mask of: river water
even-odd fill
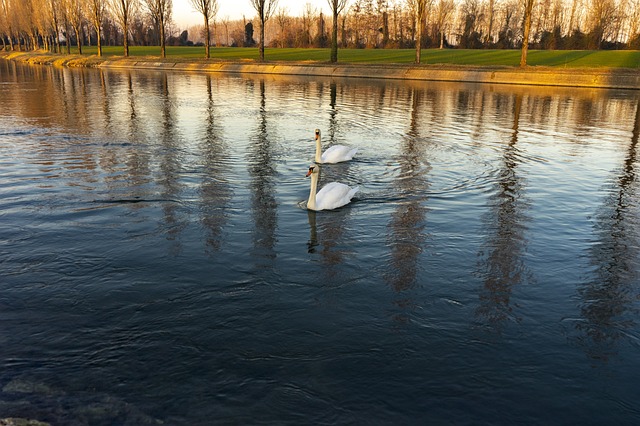
[[[58,425],[357,424],[639,424],[640,367],[640,217],[638,141],[640,122],[639,92],[440,83],[81,69],[29,66],[0,62],[0,417],[27,417]],[[314,155],[314,128],[323,130],[323,147],[338,143],[360,148],[353,162],[322,166],[321,184],[334,180],[361,187],[351,204],[334,211],[308,212],[305,208],[310,182],[305,175]]]

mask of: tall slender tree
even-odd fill
[[[205,58],[210,59],[210,23],[217,13],[218,9],[218,0],[189,0],[194,8],[203,15],[204,20],[205,32]]]
[[[137,11],[140,5],[138,0],[110,0],[110,10],[115,20],[120,27],[123,33],[123,38],[124,56],[129,57],[129,42],[130,24],[133,17]]]
[[[284,49],[286,38],[287,40],[286,31],[290,18],[287,14],[286,8],[280,8],[276,16],[276,20],[280,29],[280,47]]]
[[[10,50],[14,50],[15,48],[13,42],[13,27],[12,22],[14,18],[13,13],[10,13],[10,0],[0,0],[2,5],[2,9],[4,25],[8,40],[9,40]]]
[[[333,63],[337,62],[338,58],[338,42],[337,38],[338,30],[338,18],[339,14],[343,11],[347,4],[348,0],[327,0],[331,9],[332,14],[333,18],[332,25],[331,53],[331,62]]]
[[[586,24],[590,31],[590,49],[597,49],[601,48],[601,44],[606,38],[613,39],[613,30],[616,22],[622,20],[621,13],[617,8],[617,6],[613,0],[591,0],[589,4],[588,11],[586,18],[587,20]]]
[[[46,5],[52,29],[54,40],[53,39],[55,51],[56,53],[60,53],[59,26],[59,20],[60,0],[48,0]]]
[[[158,27],[160,47],[161,47],[161,57],[166,59],[166,35],[165,37],[166,26],[170,23],[172,15],[172,0],[143,0],[147,8]]]
[[[84,15],[81,0],[65,0],[65,8],[69,23],[70,23],[73,29],[75,34],[78,53],[82,55],[82,40],[81,35],[82,27],[84,20]],[[67,41],[71,38],[67,35]]]
[[[102,22],[106,15],[106,0],[89,0],[88,5],[89,15],[93,26],[96,33],[97,45],[97,52],[98,56],[102,56]]]
[[[253,7],[256,11],[260,20],[260,40],[259,51],[260,61],[264,61],[264,55],[265,41],[264,37],[265,31],[265,25],[268,20],[275,11],[277,6],[278,0],[250,0]]]
[[[525,67],[527,64],[528,46],[530,35],[533,7],[535,0],[524,0],[523,30],[523,38],[521,52],[520,67]]]
[[[440,49],[444,49],[444,36],[447,25],[449,22],[455,11],[455,5],[454,0],[438,0],[437,4],[434,5],[435,11],[435,23],[437,26],[437,33],[440,37]]]
[[[226,43],[227,44],[224,45],[229,46],[229,29],[230,19],[228,15],[225,15],[225,17],[221,19],[221,22],[225,29]]]
[[[407,0],[410,7],[413,12],[416,25],[416,33],[415,40],[416,44],[415,63],[420,65],[421,61],[421,54],[422,40],[425,16],[426,15],[427,3],[428,0]]]

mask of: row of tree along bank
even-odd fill
[[[370,78],[431,81],[451,81],[473,83],[508,84],[597,88],[631,89],[640,90],[640,73],[630,69],[563,69],[548,67],[494,67],[405,65],[395,64],[341,64],[317,63],[189,60],[182,61],[152,58],[128,57],[108,58],[95,56],[77,55],[62,55],[43,52],[18,52],[0,51],[0,58],[32,64],[41,64],[74,67],[96,67],[108,69],[147,69],[198,72],[243,73],[289,76],[316,76],[332,78]]]
[[[126,57],[128,45],[160,45],[163,58],[165,42],[185,43],[190,35],[194,44],[203,43],[208,58],[209,45],[244,46],[258,43],[262,54],[265,46],[290,47],[332,47],[330,61],[337,62],[337,48],[416,48],[416,62],[420,63],[420,49],[439,47],[518,49],[522,51],[521,65],[525,66],[527,49],[636,49],[640,47],[640,3],[610,0],[328,0],[330,17],[307,2],[301,14],[293,16],[275,0],[189,0],[194,9],[202,14],[202,25],[187,31],[173,23],[173,0],[0,0],[0,41],[10,50],[37,50],[41,48],[61,53],[64,46],[69,55],[72,43],[81,51],[84,44],[98,45],[98,53],[103,44],[123,46]],[[252,5],[257,15],[234,21],[217,15],[219,4],[242,1]]]

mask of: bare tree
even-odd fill
[[[38,44],[41,39],[45,50],[51,50],[50,42],[52,37],[53,27],[50,20],[48,2],[41,2],[32,0],[32,23],[34,26],[35,34]]]
[[[347,4],[348,0],[327,0],[331,9],[332,14],[333,18],[332,23],[331,55],[331,62],[335,63],[338,59],[338,42],[337,38],[338,30],[338,18],[339,14],[343,11]]]
[[[618,16],[616,5],[613,0],[591,0],[588,8],[587,25],[590,30],[591,36],[591,48],[595,49],[599,49],[602,42],[610,35],[609,32],[611,31]]]
[[[305,47],[312,47],[312,37],[311,32],[312,24],[315,20],[315,18],[317,11],[311,3],[307,2],[304,7],[302,16],[302,20],[303,32],[305,39],[303,45]]]
[[[60,0],[48,0],[46,4],[51,26],[53,31],[55,52],[60,54],[59,29],[59,15]]]
[[[218,9],[218,0],[190,0],[191,3],[196,10],[202,14],[204,19],[205,37],[205,58],[210,59],[210,23],[217,13]]]
[[[533,7],[535,0],[524,0],[524,6],[523,29],[523,38],[521,52],[520,67],[525,67],[527,63],[528,46],[530,34],[532,17]]]
[[[286,8],[280,8],[276,16],[276,20],[280,29],[280,47],[283,48],[286,40],[286,29],[289,22],[289,17],[288,17]]]
[[[631,47],[631,42],[638,37],[638,34],[640,34],[640,0],[631,0],[630,5],[628,16],[628,34],[629,32],[628,46]]]
[[[576,23],[579,4],[581,0],[572,0],[571,10],[568,27],[568,35],[571,36],[574,31],[576,27],[575,23]]]
[[[36,20],[37,16],[37,9],[33,3],[33,0],[25,0],[21,2],[16,2],[12,4],[14,10],[16,14],[17,22],[17,27],[22,33],[24,37],[25,50],[28,50],[30,45],[31,50],[37,50],[39,46],[37,24]]]
[[[440,38],[440,49],[444,49],[444,38],[445,30],[449,21],[453,15],[455,10],[455,5],[454,0],[439,0],[435,8],[435,18],[438,31]]]
[[[76,39],[76,43],[79,54],[82,54],[82,42],[81,33],[84,20],[84,15],[81,0],[63,0],[64,13],[68,22],[71,26],[74,32]],[[70,37],[67,32],[67,45],[70,41]]]
[[[5,28],[5,32],[9,40],[10,50],[14,51],[13,36],[13,24],[12,24],[14,16],[13,13],[10,13],[10,4],[9,0],[1,0],[3,17],[3,25]]]
[[[159,39],[161,50],[161,57],[166,59],[166,39],[165,32],[167,27],[171,21],[172,11],[172,0],[143,0],[147,8],[158,27],[159,33]]]
[[[228,15],[226,15],[222,20],[221,18],[221,23],[222,23],[225,29],[226,41],[226,46],[229,46],[229,29],[230,19]]]
[[[416,45],[415,63],[420,65],[421,61],[421,50],[424,21],[426,12],[427,4],[427,0],[407,0],[409,6],[413,13],[416,24],[416,35],[415,39]]]
[[[66,53],[70,55],[71,43],[71,35],[72,27],[69,16],[70,11],[68,6],[69,0],[60,0],[61,14],[63,31],[64,31],[66,49]]]
[[[106,0],[89,0],[87,5],[89,13],[90,19],[94,28],[96,33],[97,43],[97,52],[98,56],[102,56],[102,22],[105,17],[106,13]]]
[[[488,5],[488,10],[487,12],[488,16],[487,21],[488,19],[488,27],[487,32],[485,35],[484,43],[486,48],[491,43],[491,39],[495,17],[494,18],[495,12],[495,0],[489,0]],[[542,0],[545,1],[550,1],[548,0]]]
[[[260,21],[260,42],[259,51],[260,61],[264,61],[264,54],[265,42],[264,38],[265,30],[265,24],[271,16],[275,11],[277,6],[278,0],[250,0],[253,7],[258,14]]]
[[[110,0],[110,8],[113,16],[123,32],[123,38],[124,56],[129,57],[129,26],[134,15],[137,11],[140,5],[138,0]]]

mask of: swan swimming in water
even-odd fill
[[[311,185],[309,198],[307,204],[307,209],[316,211],[336,209],[349,203],[355,194],[359,189],[359,187],[352,188],[347,185],[337,182],[332,182],[325,185],[321,190],[316,193],[320,171],[320,167],[315,164],[310,166],[306,177],[311,176]]]
[[[316,145],[315,162],[318,163],[337,163],[351,160],[359,149],[341,145],[333,145],[326,149],[324,153],[322,153],[321,142],[321,133],[319,129],[315,129],[315,134]]]

